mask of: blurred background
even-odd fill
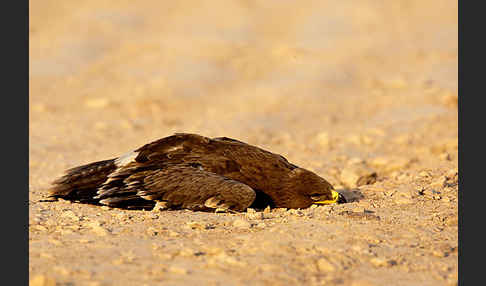
[[[59,173],[62,168],[112,157],[174,132],[194,132],[209,136],[228,136],[267,148],[288,157],[290,161],[325,173],[345,158],[369,158],[392,153],[421,157],[421,145],[443,144],[440,138],[457,138],[457,1],[372,0],[354,1],[251,1],[133,1],[109,0],[62,1],[30,1],[30,170]],[[46,157],[57,161],[62,166],[45,162]],[[397,143],[411,144],[399,149]]]

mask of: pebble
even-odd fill
[[[261,222],[257,224],[256,227],[259,228],[265,228],[266,226],[267,225],[263,222]]]
[[[29,286],[56,286],[56,280],[53,278],[43,275],[38,275],[29,281]]]
[[[401,205],[406,204],[410,204],[414,202],[410,197],[402,196],[398,195],[400,196],[395,196],[394,198],[394,202]]]
[[[152,210],[153,212],[162,211],[168,209],[168,203],[163,201],[157,201],[153,209]]]
[[[433,250],[432,253],[434,256],[439,257],[444,257],[448,256],[448,253],[440,250]]]
[[[98,221],[92,221],[86,224],[86,225],[92,228],[90,229],[96,234],[100,236],[105,236],[109,234],[109,232],[106,228],[102,227],[100,222]]]
[[[46,231],[48,230],[45,226],[39,225],[35,225],[33,228],[39,231]]]
[[[453,178],[458,175],[458,170],[459,169],[455,168],[450,170],[444,175],[448,178]]]
[[[68,210],[68,211],[63,212],[61,216],[64,217],[68,218],[74,221],[78,221],[80,220],[78,216],[76,216],[76,214],[72,211]]]
[[[404,169],[405,168],[412,162],[412,160],[408,158],[397,157],[395,158],[382,157],[378,157],[370,161],[370,165],[374,167],[382,168],[386,171],[390,172]]]
[[[148,216],[148,218],[153,219],[157,219],[160,217],[158,215],[154,213],[150,213]]]
[[[159,230],[153,227],[150,227],[146,229],[146,233],[150,236],[155,236],[159,234]]]
[[[71,273],[67,268],[60,266],[55,266],[54,265],[53,270],[62,275],[67,276],[71,274]]]
[[[186,223],[187,226],[192,229],[196,229],[200,230],[209,229],[211,228],[211,226],[203,222],[195,221],[190,222]]]
[[[328,133],[326,132],[321,132],[317,134],[315,138],[316,138],[316,140],[321,147],[327,148],[331,147],[331,141]]]
[[[181,235],[177,232],[170,230],[169,229],[168,234],[170,237],[177,237]]]
[[[247,219],[254,220],[261,220],[265,218],[265,216],[263,212],[252,212],[250,213],[246,213],[245,216]]]
[[[233,226],[239,228],[250,228],[251,226],[250,222],[248,222],[247,220],[239,219],[238,219],[233,222]]]
[[[385,259],[376,257],[371,259],[370,260],[370,261],[374,266],[378,267],[382,267],[387,265],[387,261]]]
[[[448,161],[452,160],[452,158],[450,154],[446,152],[443,152],[445,153],[441,153],[439,156],[439,160],[440,159],[444,161]]]
[[[368,167],[364,164],[355,164],[348,166],[343,169],[340,175],[340,179],[342,183],[351,188],[355,188],[362,185],[367,185],[375,183],[377,178],[377,173],[372,169]]]
[[[95,233],[100,236],[105,236],[109,234],[108,230],[100,226],[98,227],[91,228],[93,229],[91,230]]]
[[[189,273],[190,272],[186,269],[181,267],[175,266],[171,266],[168,270],[173,273],[176,274],[185,275]]]
[[[317,262],[317,266],[319,270],[319,271],[326,272],[331,272],[335,270],[336,268],[328,259],[324,258],[320,258]]]
[[[191,257],[195,255],[193,254],[197,253],[193,250],[189,248],[184,248],[178,252],[178,255],[185,257]]]
[[[214,256],[214,258],[210,259],[209,263],[214,265],[218,263],[216,262],[232,265],[241,266],[245,266],[246,264],[245,262],[237,260],[237,259],[229,255],[224,252],[222,252]]]
[[[48,243],[49,242],[53,244],[58,246],[63,244],[62,243],[62,242],[58,240],[54,239],[50,238],[52,239],[48,239]]]

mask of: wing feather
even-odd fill
[[[134,174],[125,179],[125,184],[113,190],[109,190],[99,196],[102,203],[115,206],[119,203],[123,203],[123,198],[131,199],[136,196],[149,200],[162,201],[167,202],[170,208],[184,208],[196,210],[200,210],[216,208],[220,207],[240,211],[246,209],[254,201],[256,194],[250,187],[244,184],[198,168],[190,167],[174,166],[159,170],[146,171]]]

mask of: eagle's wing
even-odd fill
[[[255,182],[265,182],[264,177],[260,175],[262,167],[257,165],[273,162],[275,159],[282,163],[281,159],[272,154],[236,140],[227,138],[216,138],[212,139],[194,134],[179,133],[158,140],[145,145],[116,159],[92,163],[68,171],[66,175],[55,183],[50,195],[67,199],[98,202],[121,207],[151,207],[155,203],[151,200],[161,200],[169,202],[175,206],[202,205],[202,206],[224,204],[228,201],[229,196],[238,197],[240,192],[246,192],[240,202],[232,207],[239,208],[251,203],[255,196],[253,190],[264,190]],[[220,198],[220,202],[205,200]]]
[[[120,186],[98,191],[99,195],[100,203],[112,206],[116,206],[126,204],[129,200],[139,197],[149,200],[165,202],[167,207],[172,208],[183,208],[195,210],[219,209],[228,209],[238,211],[242,211],[251,205],[256,196],[255,192],[248,186],[240,182],[209,172],[203,170],[199,167],[183,166],[171,166],[163,169],[136,172],[125,178]]]
[[[99,199],[101,203],[110,205],[127,206],[141,198],[149,200],[164,201],[174,208],[206,209],[211,208],[225,208],[237,210],[244,209],[250,205],[255,198],[255,193],[252,188],[243,183],[236,180],[232,180],[224,175],[239,172],[239,164],[220,153],[221,149],[211,143],[211,139],[198,135],[180,133],[155,141],[122,156],[115,160],[116,169],[108,175],[106,180],[100,187],[95,198]]]

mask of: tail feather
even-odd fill
[[[49,191],[49,196],[54,197],[79,200],[92,200],[94,195],[96,194],[97,188],[101,186],[106,180],[109,174],[116,169],[115,159],[110,159],[96,162],[80,166],[67,170],[65,175],[59,178],[52,183],[53,187]]]

